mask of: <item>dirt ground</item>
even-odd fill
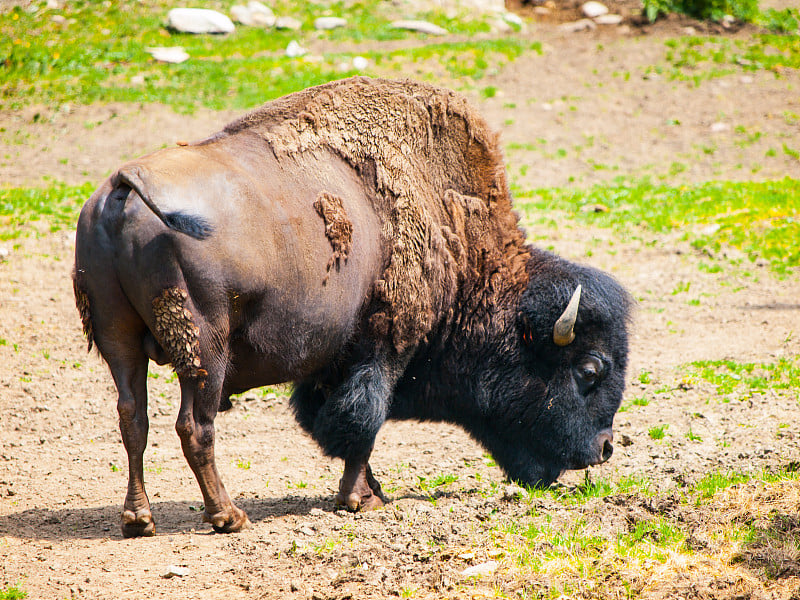
[[[517,503],[503,501],[504,476],[480,447],[454,426],[390,422],[380,434],[371,463],[392,501],[386,509],[358,516],[335,510],[332,502],[342,465],[325,458],[294,422],[283,394],[248,393],[217,420],[217,461],[226,486],[254,525],[238,535],[216,535],[200,521],[201,497],[173,429],[179,390],[170,369],[155,367],[149,380],[151,427],[145,467],[158,536],[124,541],[118,527],[128,465],[117,428],[115,389],[104,363],[86,350],[69,282],[75,233],[68,231],[0,243],[12,251],[0,266],[0,422],[0,585],[19,584],[33,598],[295,598],[476,597],[517,593],[510,563],[477,584],[464,582],[460,574],[470,561],[458,552],[483,540],[486,523],[517,519],[524,511]],[[675,22],[642,30],[633,24],[565,34],[556,23],[533,24],[526,35],[543,43],[544,53],[526,55],[480,83],[498,89],[494,98],[467,92],[510,147],[506,158],[511,179],[522,187],[587,185],[619,176],[664,176],[667,183],[800,177],[800,161],[782,152],[767,155],[784,142],[798,146],[797,122],[784,116],[800,112],[800,72],[738,72],[695,85],[646,75],[647,67],[665,63],[665,39],[689,25]],[[626,402],[642,395],[651,401],[616,416],[616,451],[609,463],[591,469],[591,478],[649,477],[663,493],[715,470],[775,468],[800,459],[798,390],[768,392],[721,402],[710,384],[688,380],[678,366],[699,359],[770,362],[800,354],[800,277],[775,278],[760,262],[712,274],[697,267],[708,256],[680,241],[681,233],[619,240],[612,232],[564,223],[558,228],[531,227],[531,238],[565,256],[611,271],[638,299]],[[41,185],[45,176],[71,183],[98,182],[123,160],[181,140],[198,139],[218,129],[235,115],[202,110],[188,117],[157,105],[38,108],[0,116],[3,128],[0,181],[13,185]],[[789,598],[800,585],[796,575],[773,587],[754,584],[745,597],[725,590],[685,597]],[[433,503],[420,482],[439,474],[458,478]],[[642,591],[642,596],[676,597],[675,586]],[[607,505],[609,519],[623,519],[633,507]],[[669,423],[666,440],[651,440],[649,427]],[[571,472],[560,480],[567,488],[583,480],[584,472]],[[172,565],[187,569],[183,577],[163,577]]]

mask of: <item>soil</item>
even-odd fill
[[[500,556],[498,571],[476,582],[463,580],[462,569],[490,555],[464,556],[463,548],[491,547],[490,527],[521,518],[529,507],[503,498],[504,476],[482,449],[458,428],[440,424],[388,423],[380,435],[371,462],[391,501],[385,509],[356,515],[335,510],[333,501],[342,464],[325,458],[293,421],[284,391],[246,394],[217,419],[217,462],[227,488],[249,515],[252,527],[238,534],[218,535],[200,521],[201,497],[173,429],[179,390],[170,369],[155,366],[149,379],[151,424],[145,472],[158,533],[154,538],[123,540],[118,525],[128,465],[117,427],[114,384],[97,353],[86,353],[70,285],[74,231],[45,232],[3,244],[11,251],[0,268],[0,585],[19,584],[33,598],[295,598],[476,597],[521,593],[512,562]],[[467,93],[509,145],[507,161],[512,180],[521,187],[587,185],[621,176],[663,178],[668,184],[800,177],[800,161],[779,149],[797,144],[797,121],[786,115],[800,113],[800,72],[739,71],[696,84],[647,75],[647,66],[665,65],[666,39],[692,25],[700,33],[706,25],[670,21],[642,27],[629,19],[624,25],[570,34],[545,19],[531,25],[526,35],[543,43],[543,54],[529,53],[479,82],[498,91],[488,100],[478,87]],[[625,404],[640,396],[651,402],[619,413],[615,421],[616,449],[611,461],[588,472],[592,479],[647,476],[663,499],[712,471],[774,469],[800,461],[797,389],[720,396],[712,385],[690,377],[682,364],[703,359],[766,363],[800,355],[800,277],[776,278],[763,262],[730,265],[715,274],[698,268],[709,256],[682,241],[682,232],[621,239],[612,232],[561,221],[558,227],[529,227],[530,239],[567,257],[611,271],[638,299]],[[235,113],[202,110],[183,116],[157,105],[94,105],[86,107],[44,107],[0,115],[3,128],[0,180],[9,185],[41,185],[44,177],[74,183],[102,180],[121,161],[180,140],[197,139],[221,128]],[[712,570],[703,588],[669,580],[639,591],[642,597],[789,598],[799,590],[798,568],[775,583],[761,581],[756,568],[748,576],[755,581],[748,590],[707,583],[724,575]],[[617,498],[600,506],[612,527],[644,509],[642,499]],[[558,484],[569,490],[584,480],[585,472],[568,472]],[[538,505],[558,522],[563,506],[543,500]],[[424,484],[440,474],[457,478],[453,483],[431,489]],[[652,440],[647,430],[667,423],[665,440]],[[585,588],[580,597],[611,597],[611,591]],[[164,577],[171,565],[187,569],[182,576]]]

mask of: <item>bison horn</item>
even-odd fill
[[[554,325],[553,334],[553,340],[556,345],[561,346],[565,346],[571,343],[575,339],[574,326],[576,322],[582,288],[578,285],[573,294],[565,310]]]

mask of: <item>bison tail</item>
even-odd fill
[[[180,210],[165,212],[158,206],[153,197],[157,188],[152,183],[142,169],[134,165],[130,165],[119,170],[111,177],[111,184],[118,190],[122,188],[133,189],[142,200],[165,225],[173,230],[199,240],[203,240],[209,237],[213,232],[213,227],[205,217],[191,214]],[[121,199],[127,198],[128,193],[118,194]]]
[[[178,232],[186,234],[195,239],[203,240],[209,237],[213,232],[213,228],[209,222],[202,216],[188,214],[180,211],[164,214],[162,220],[168,227]]]

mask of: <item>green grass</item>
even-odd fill
[[[800,359],[781,358],[777,361],[772,363],[740,363],[728,360],[717,360],[695,361],[683,368],[691,378],[706,381],[716,386],[716,392],[721,395],[726,395],[735,392],[743,393],[744,398],[755,392],[764,392],[769,389],[776,390],[795,390],[800,389]]]
[[[352,50],[320,56],[292,59],[285,56],[285,48],[293,38],[306,45],[319,37],[344,42],[393,39],[429,40],[423,35],[391,28],[374,3],[328,3],[276,2],[273,6],[277,14],[293,14],[304,23],[300,32],[269,30],[240,26],[231,35],[185,35],[167,29],[164,24],[170,5],[163,1],[144,2],[70,2],[58,11],[41,8],[33,13],[15,7],[0,18],[0,107],[16,109],[36,102],[56,106],[68,103],[87,104],[95,102],[161,102],[186,113],[201,105],[211,108],[248,108],[294,91],[357,73],[341,66],[358,53]],[[497,58],[501,55],[509,61],[533,45],[505,36],[497,40],[432,44],[384,52],[373,49],[361,53],[376,63],[430,61],[432,69],[442,64],[451,77],[479,79],[488,68],[501,68]],[[488,26],[480,20],[448,17],[427,12],[429,19],[462,36],[488,31]],[[182,46],[192,58],[178,65],[156,63],[144,49],[154,46]],[[348,27],[322,33],[313,31],[313,17],[328,12],[348,15]],[[210,2],[203,6],[227,12],[228,4]],[[51,20],[55,13],[68,19],[62,25]]]
[[[22,600],[28,596],[27,592],[15,585],[14,586],[6,587],[0,589],[0,600]]]
[[[45,189],[33,188],[0,188],[0,240],[14,239],[38,230],[43,226],[52,231],[73,227],[80,208],[89,197],[94,189],[92,183],[81,186],[69,186],[59,183],[53,183]]]
[[[527,222],[540,222],[556,211],[564,212],[572,220],[591,225],[613,228],[627,236],[640,230],[663,234],[678,230],[697,250],[718,252],[724,247],[733,247],[743,251],[752,262],[760,258],[767,261],[774,272],[785,275],[800,264],[800,180],[785,178],[777,181],[755,182],[716,182],[678,187],[652,183],[648,180],[598,185],[589,189],[563,188],[549,188],[534,190],[516,190],[516,206]],[[601,212],[586,210],[593,205],[605,205],[609,210]]]
[[[642,494],[647,487],[640,480],[631,486],[605,481],[603,492],[576,503],[571,495],[538,494],[522,500],[531,504],[525,513],[485,522],[487,534],[472,550],[491,548],[508,558],[501,565],[515,575],[511,580],[499,578],[503,597],[544,598],[574,597],[641,598],[646,590],[672,581],[705,585],[716,579],[750,577],[762,581],[776,578],[800,548],[800,533],[793,512],[798,494],[790,493],[799,475],[793,466],[774,471],[713,473],[694,484],[688,483],[677,493]],[[514,587],[515,582],[524,582],[524,591]],[[664,592],[684,588],[656,587]],[[759,504],[759,515],[752,513],[754,503]],[[770,506],[758,498],[771,498]],[[784,555],[774,548],[790,550]]]
[[[786,68],[795,69],[800,68],[800,36],[767,34],[763,34],[740,39],[734,39],[719,37],[702,37],[690,36],[666,40],[667,49],[665,58],[670,67],[652,66],[647,68],[646,73],[655,72],[665,72],[672,80],[691,81],[698,85],[705,80],[743,71],[750,72],[762,70],[769,70],[780,76],[781,70]],[[778,20],[781,13],[775,13]]]
[[[697,503],[704,502],[713,497],[720,491],[744,483],[752,481],[758,481],[770,484],[785,481],[797,481],[800,477],[796,465],[791,464],[786,467],[776,471],[762,470],[754,472],[719,471],[711,473],[697,482],[694,486],[694,493]]]
[[[661,425],[654,426],[648,429],[648,434],[651,439],[656,440],[660,440],[664,438],[669,424],[663,424]]]

